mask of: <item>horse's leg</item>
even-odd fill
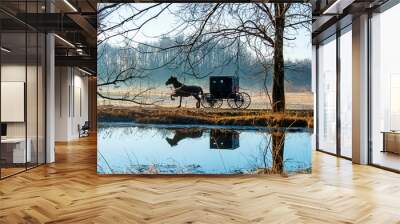
[[[182,107],[181,106],[182,100],[182,96],[180,96],[180,102],[178,108]]]
[[[197,95],[193,95],[196,99],[197,100],[196,104],[196,108],[200,108],[200,102],[201,100],[199,96]]]

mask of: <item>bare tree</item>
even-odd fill
[[[147,46],[151,49],[140,54],[153,54],[163,52],[172,52],[176,54],[176,58],[165,63],[174,63],[183,65],[185,74],[200,78],[208,76],[211,71],[202,71],[197,68],[206,55],[210,53],[216,46],[227,48],[238,50],[245,45],[251,49],[259,62],[264,66],[264,75],[268,76],[268,68],[272,68],[272,89],[271,106],[274,112],[285,112],[285,78],[284,43],[295,39],[298,31],[305,28],[309,29],[311,22],[311,8],[309,4],[295,3],[214,3],[180,4],[175,7],[170,3],[166,4],[156,3],[137,6],[133,4],[126,5],[125,11],[132,12],[127,15],[116,15],[118,10],[114,8],[123,7],[119,4],[106,4],[99,8],[99,37],[98,41],[100,45],[115,37],[122,38],[130,46],[141,44]],[[183,38],[167,46],[157,46],[147,43],[140,43],[134,38],[145,26],[165,12],[171,13],[180,20],[172,30],[162,35],[183,34]],[[236,58],[234,53],[232,57],[214,66],[215,69],[223,66]],[[109,25],[105,22],[111,16],[121,18],[116,22]],[[267,87],[266,91],[269,96]]]

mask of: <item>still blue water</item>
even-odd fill
[[[272,138],[269,129],[249,127],[230,127],[177,125],[173,126],[161,125],[144,125],[121,123],[101,123],[98,128],[98,161],[97,169],[100,174],[221,174],[255,173],[258,169],[271,168],[274,162],[272,155]],[[289,129],[285,131],[283,159],[283,171],[289,173],[303,172],[308,173],[311,169],[311,133],[309,129]]]

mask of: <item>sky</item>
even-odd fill
[[[150,37],[159,36],[172,30],[180,22],[179,18],[172,14],[166,9],[162,14],[148,23],[137,33],[130,33],[130,37],[136,42],[148,42],[155,41],[158,39]],[[296,35],[296,39],[292,41],[285,41],[284,54],[285,60],[296,60],[311,59],[312,54],[311,31],[302,28]],[[125,18],[133,14],[130,7],[122,7],[111,16],[109,16],[107,21],[104,22],[109,26],[122,20],[120,18]],[[151,17],[155,15],[158,10],[154,10],[133,22],[139,24]],[[148,7],[151,3],[127,3],[132,4],[138,9]],[[118,45],[122,42],[123,38],[116,37],[109,41],[110,44]],[[124,29],[128,29],[133,27],[133,24],[126,24]],[[171,10],[177,7],[177,3],[171,6]],[[176,35],[178,34],[173,32],[169,35]]]

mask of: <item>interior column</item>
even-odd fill
[[[353,19],[352,30],[352,76],[352,93],[353,97],[352,102],[352,159],[354,163],[361,164],[368,164],[368,15],[365,14]]]
[[[54,34],[50,33],[46,35],[46,163],[50,163],[55,162],[55,146],[54,142],[55,124],[55,45]],[[46,4],[47,12],[51,12],[54,11],[54,7],[51,1],[47,1]]]

